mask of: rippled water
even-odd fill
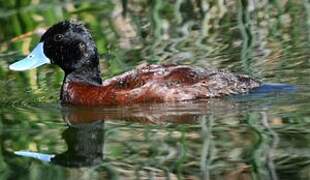
[[[25,2],[10,0],[0,2],[0,116],[0,179],[138,179],[268,179],[310,179],[310,55],[309,51],[310,31],[310,4],[307,0],[289,1],[206,1],[176,0],[170,1],[91,1],[87,2],[77,1],[56,2],[39,1]],[[59,89],[62,82],[63,74],[57,67],[50,65],[26,72],[13,72],[8,70],[8,65],[27,54],[35,45],[46,28],[62,19],[77,19],[86,23],[94,35],[101,57],[102,75],[107,78],[133,68],[140,63],[166,63],[189,64],[205,67],[223,68],[235,72],[248,74],[267,83],[278,83],[287,84],[289,88],[272,89],[264,88],[249,94],[202,101],[171,104],[147,104],[124,107],[94,108],[63,107],[58,103]]]

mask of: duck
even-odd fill
[[[120,106],[145,103],[162,103],[192,101],[211,98],[217,98],[229,95],[242,94],[250,93],[251,90],[261,86],[261,82],[247,75],[232,73],[224,70],[188,65],[166,64],[143,64],[139,65],[134,69],[109,79],[103,80],[101,74],[99,63],[99,54],[94,40],[90,32],[83,23],[76,21],[66,20],[52,25],[41,37],[40,41],[27,57],[10,65],[9,69],[15,71],[22,71],[36,68],[45,64],[53,64],[59,66],[64,72],[64,78],[60,93],[60,102],[65,105],[84,106]]]

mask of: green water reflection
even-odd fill
[[[138,178],[145,179],[159,178],[182,179],[310,179],[310,94],[309,90],[310,64],[309,44],[310,38],[310,4],[307,0],[287,1],[251,1],[198,0],[146,1],[139,0],[125,1],[75,1],[15,0],[0,0],[0,148],[0,179],[134,179]],[[85,22],[93,34],[101,56],[102,77],[108,78],[132,68],[141,63],[166,63],[191,64],[203,67],[210,66],[248,74],[266,82],[293,84],[298,88],[295,92],[284,92],[239,96],[193,103],[144,105],[95,109],[77,109],[73,107],[61,107],[58,103],[59,89],[62,82],[63,74],[57,67],[47,66],[26,72],[12,72],[8,70],[8,65],[27,54],[39,40],[41,34],[51,25],[65,19],[75,19]],[[22,150],[56,155],[58,159],[48,163],[35,159],[15,155],[14,151]]]

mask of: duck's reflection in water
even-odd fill
[[[29,157],[43,161],[67,167],[84,167],[97,165],[101,163],[103,159],[104,133],[104,124],[106,120],[111,121],[119,120],[123,121],[136,122],[144,124],[171,123],[193,123],[197,122],[199,115],[203,113],[206,108],[205,103],[204,106],[197,104],[177,104],[173,105],[161,104],[150,106],[136,106],[117,108],[95,108],[79,107],[63,106],[61,110],[64,121],[67,123],[68,127],[63,131],[62,136],[67,146],[67,151],[59,154],[45,154],[37,152],[23,151],[15,151],[14,154],[25,157]],[[194,107],[196,110],[193,111]]]
[[[228,113],[234,113],[239,112],[241,107],[240,103],[236,103],[233,99],[212,99],[208,100],[204,100],[184,102],[172,103],[143,104],[142,104],[119,107],[110,107],[106,108],[102,107],[93,107],[71,106],[63,106],[61,108],[64,121],[70,125],[81,124],[85,124],[93,122],[100,120],[109,121],[124,121],[132,123],[149,124],[161,124],[165,123],[184,124],[196,124],[199,118],[199,117],[207,115],[211,113],[218,115],[224,115]],[[246,107],[249,108],[250,104]]]
[[[104,133],[104,123],[107,121],[125,121],[131,123],[138,123],[143,126],[146,124],[163,124],[167,123],[180,124],[197,124],[201,117],[205,117],[210,112],[224,114],[228,112],[236,112],[237,105],[228,101],[218,100],[214,99],[214,100],[195,102],[160,104],[137,105],[125,107],[114,107],[104,108],[100,107],[96,108],[69,106],[62,106],[61,111],[63,119],[69,127],[63,131],[62,136],[66,143],[67,147],[67,151],[59,154],[43,154],[38,152],[22,151],[16,151],[15,154],[26,157],[30,157],[55,164],[68,167],[72,167],[93,166],[99,164],[103,159]]]
[[[55,157],[51,159],[51,162],[57,164],[65,166],[77,167],[84,166],[90,166],[98,164],[102,161],[103,157],[104,134],[103,129],[104,124],[102,121],[98,121],[90,124],[86,124],[79,126],[70,126],[61,134],[66,143],[68,148],[66,152],[59,154],[55,155]]]
[[[97,121],[92,123],[79,125],[71,125],[66,129],[62,132],[62,137],[66,143],[67,147],[67,151],[59,154],[47,154],[25,151],[17,151],[14,153],[21,156],[30,157],[55,164],[67,167],[74,167],[93,166],[101,163],[103,159],[104,132],[104,121]]]

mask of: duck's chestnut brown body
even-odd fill
[[[65,81],[62,89],[61,98],[62,103],[76,105],[98,106],[99,105],[125,105],[141,103],[158,102],[171,102],[193,100],[204,98],[217,97],[233,94],[245,93],[254,88],[259,86],[261,84],[250,77],[243,75],[237,75],[227,72],[180,65],[142,65],[133,70],[108,80],[105,80],[102,85],[89,84],[88,82],[69,80]]]

